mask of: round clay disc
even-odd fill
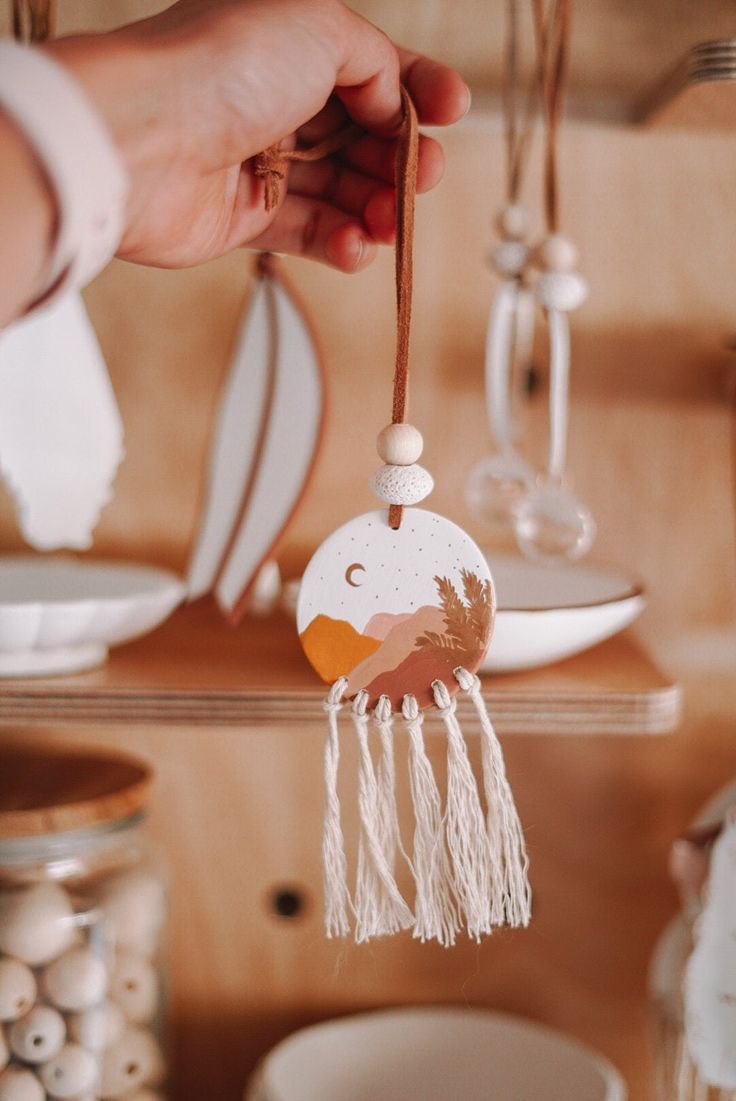
[[[372,707],[382,693],[390,697],[392,708],[399,711],[404,694],[413,694],[423,708],[433,702],[431,683],[440,678],[451,693],[458,689],[452,670],[461,665],[473,673],[479,668],[491,639],[495,612],[495,594],[485,555],[460,527],[440,516],[425,510],[405,508],[399,530],[389,528],[387,510],[379,510],[356,517],[335,531],[316,551],[303,576],[297,606],[297,627],[306,656],[321,678],[330,685],[341,676],[348,677],[348,697],[366,688]]]

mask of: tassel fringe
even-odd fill
[[[379,744],[378,764],[374,763],[369,734],[368,692],[357,693],[351,711],[359,749],[358,798],[360,832],[354,900],[349,894],[338,785],[339,748],[338,715],[348,683],[343,677],[332,686],[324,705],[329,720],[324,759],[326,796],[323,841],[325,920],[328,937],[349,935],[352,916],[356,943],[411,927],[415,938],[452,946],[462,926],[475,941],[498,925],[527,926],[531,915],[531,894],[528,881],[528,861],[521,827],[506,774],[502,751],[486,709],[478,677],[459,667],[453,675],[474,706],[481,728],[483,806],[453,699],[443,681],[432,682],[433,698],[447,735],[447,792],[445,810],[424,741],[422,713],[414,696],[404,696],[401,713],[409,741],[409,781],[415,820],[412,857],[405,852],[400,835],[397,805],[392,711],[388,696],[380,697],[372,717]],[[401,894],[395,878],[396,853],[403,855],[412,873],[416,889],[414,914]]]

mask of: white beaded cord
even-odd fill
[[[375,494],[383,501],[391,505],[411,506],[417,504],[428,496],[434,488],[434,482],[429,472],[418,464],[404,466],[385,464],[376,471],[371,481],[371,486]]]
[[[338,772],[340,752],[337,717],[348,682],[346,677],[340,677],[331,687],[323,706],[328,718],[328,728],[324,751],[325,806],[323,825],[323,840],[322,844],[324,897],[325,913],[324,918],[327,938],[347,936],[350,931],[348,911],[354,912],[347,884],[347,868],[341,819],[341,810],[338,792]]]
[[[492,866],[491,919],[494,925],[527,926],[531,918],[531,891],[528,878],[529,863],[523,833],[510,786],[507,779],[502,749],[483,699],[479,677],[459,666],[453,672],[462,690],[468,694],[480,721],[483,783],[487,814],[487,828]]]
[[[414,696],[405,695],[402,705],[402,714],[409,737],[409,769],[410,785],[415,821],[412,863],[416,888],[414,937],[422,942],[435,939],[445,947],[453,946],[462,925],[452,883],[452,870],[445,842],[441,799],[430,761],[426,753],[422,731],[423,715]]]
[[[456,714],[456,702],[442,681],[436,679],[432,684],[434,699],[447,731],[447,799],[445,815],[448,847],[453,865],[454,889],[465,918],[468,935],[479,942],[481,935],[491,933],[491,872],[490,849],[478,790],[461,729]]]
[[[548,471],[551,478],[560,479],[565,470],[568,427],[570,348],[569,323],[566,313],[553,309],[548,309],[548,318],[550,349],[550,386],[549,405],[550,429]]]
[[[354,900],[355,906],[355,941],[360,944],[375,936],[388,935],[413,926],[414,918],[396,884],[391,867],[386,855],[382,831],[382,809],[378,784],[369,745],[368,732],[367,691],[360,690],[353,701],[352,716],[359,744],[358,802],[361,829],[358,854],[358,868]]]

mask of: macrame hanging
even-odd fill
[[[377,437],[382,463],[371,484],[386,507],[354,518],[332,534],[317,550],[304,573],[297,608],[297,626],[306,655],[317,672],[331,686],[324,704],[328,722],[324,762],[326,794],[323,845],[326,932],[329,937],[353,934],[358,942],[410,928],[416,938],[452,945],[463,927],[474,940],[501,924],[527,925],[531,913],[524,841],[497,738],[488,715],[476,673],[491,638],[495,608],[493,584],[483,553],[459,527],[439,515],[414,507],[434,488],[431,476],[418,463],[422,449],[422,435],[406,421],[412,286],[412,246],[418,146],[417,116],[408,94],[402,89],[404,116],[397,158],[397,342],[392,421]],[[342,830],[339,777],[341,711],[346,711],[358,745],[358,809],[361,829],[354,877],[349,871]],[[396,797],[397,778],[393,734],[398,721],[408,734],[408,768],[414,820],[413,843],[405,845],[400,836]],[[425,747],[423,721],[427,707],[441,718],[447,738],[447,784],[438,785]],[[482,736],[482,783],[479,791],[460,724],[455,697],[459,691],[471,701]],[[406,863],[414,882],[414,898],[402,896],[394,869],[399,857]],[[278,155],[269,151],[262,164],[273,164]]]

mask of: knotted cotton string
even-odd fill
[[[353,702],[352,715],[358,739],[360,758],[358,785],[358,801],[361,829],[358,856],[358,868],[355,896],[355,939],[358,943],[368,940],[373,936],[391,934],[413,925],[413,915],[400,893],[393,875],[393,857],[387,859],[383,818],[384,811],[368,740],[368,715],[367,711],[368,693],[363,690],[357,694]]]
[[[350,931],[348,912],[353,910],[347,884],[347,868],[341,819],[341,808],[338,794],[339,738],[337,715],[342,707],[342,700],[348,683],[347,678],[341,677],[332,686],[323,705],[328,717],[328,728],[324,752],[325,800],[322,851],[326,933],[328,937],[345,937]]]
[[[487,815],[487,827],[493,883],[491,898],[491,920],[493,925],[527,926],[531,917],[531,894],[528,878],[528,859],[522,830],[511,789],[506,776],[503,753],[483,700],[480,679],[459,666],[453,673],[462,690],[467,693],[473,704],[480,721],[483,781]]]
[[[410,741],[409,754],[409,774],[415,824],[412,865],[416,888],[414,937],[423,942],[433,938],[445,947],[453,945],[461,924],[452,883],[452,872],[444,835],[444,822],[440,796],[430,761],[426,753],[422,731],[423,715],[414,696],[406,695],[403,701],[402,712]]]

